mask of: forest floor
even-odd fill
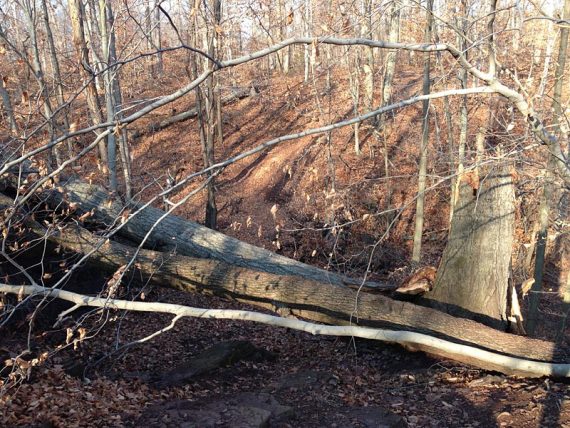
[[[124,350],[119,346],[142,338],[169,324],[169,318],[159,314],[79,312],[90,337],[77,345],[67,344],[65,328],[51,329],[50,313],[35,327],[30,341],[35,355],[60,347],[45,363],[32,369],[29,380],[0,397],[0,426],[208,426],[195,415],[211,412],[211,426],[259,426],[242,424],[232,400],[249,400],[244,393],[264,394],[261,399],[282,405],[280,414],[271,413],[270,427],[359,427],[396,426],[521,427],[570,426],[570,394],[568,384],[547,379],[521,379],[491,373],[381,343],[322,337],[243,322],[193,319],[180,320],[173,329],[149,341]],[[392,124],[385,143],[362,125],[363,155],[354,154],[351,127],[333,133],[330,142],[321,136],[297,139],[230,166],[217,181],[220,231],[302,261],[354,275],[362,274],[371,260],[372,277],[398,279],[410,272],[409,266],[421,105],[404,110]],[[345,82],[335,78],[335,91],[324,95],[322,87],[304,84],[299,76],[261,81],[259,94],[236,102],[224,109],[225,142],[215,150],[219,161],[275,137],[350,117],[353,113]],[[144,199],[164,185],[166,170],[184,175],[202,166],[196,120],[190,120],[155,133],[148,133],[132,144],[135,185]],[[434,139],[431,155],[429,185],[435,187],[427,194],[424,263],[436,266],[447,237],[449,182],[441,180],[450,173],[446,145]],[[151,379],[180,365],[214,345],[231,340],[247,340],[273,357],[238,361],[175,386],[159,386]],[[158,288],[147,291],[145,299],[208,308],[249,308],[235,302]],[[20,329],[3,336],[0,345],[1,359],[28,345],[25,319]],[[543,313],[548,320],[539,335],[550,340],[561,311],[555,293],[544,298]],[[419,90],[419,77],[401,72],[395,92],[396,100],[411,96]],[[175,213],[197,221],[203,221],[204,194],[200,194]],[[143,130],[150,122],[194,106],[191,97],[134,125]],[[76,287],[99,286],[106,280],[97,272],[87,271],[74,279]],[[388,206],[398,206],[408,204],[387,235],[383,234],[392,218],[381,213]],[[552,259],[547,274],[553,283],[561,274],[562,261]],[[155,87],[174,87],[180,77],[173,74]],[[138,96],[156,96],[149,88],[134,89]],[[529,168],[518,172],[520,181],[537,172]],[[528,243],[527,229],[517,234],[519,244]],[[384,160],[385,149],[389,152],[388,180]],[[530,202],[522,202],[520,210],[530,212]],[[83,164],[86,176],[96,162]],[[440,104],[434,103],[439,120],[443,117]],[[380,238],[384,243],[371,255],[371,250]],[[519,280],[524,280],[524,268],[519,267]],[[57,306],[47,311],[57,315]]]

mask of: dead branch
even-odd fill
[[[399,344],[409,349],[422,351],[506,373],[530,377],[552,376],[557,377],[570,377],[570,364],[540,362],[507,356],[429,336],[424,334],[408,331],[400,331],[354,326],[326,326],[295,319],[279,317],[250,311],[238,310],[205,309],[167,303],[130,301],[89,296],[58,289],[52,289],[35,285],[20,286],[0,283],[0,292],[22,295],[32,295],[58,298],[73,303],[77,306],[98,307],[113,310],[125,310],[141,312],[157,312],[175,315],[174,322],[183,317],[218,319],[230,319],[256,322],[277,327],[288,328],[317,335],[356,337]],[[172,324],[159,332],[166,331]]]

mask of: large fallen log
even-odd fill
[[[154,227],[152,233],[146,238],[145,247],[164,251],[175,251],[179,254],[194,257],[215,259],[234,265],[278,275],[294,275],[317,281],[338,285],[360,285],[361,281],[311,266],[246,243],[218,232],[196,223],[171,214],[155,225],[164,214],[163,210],[148,206],[135,216],[131,215],[117,233],[137,244],[143,241],[150,230]],[[64,204],[72,204],[79,213],[93,212],[93,219],[108,225],[115,224],[127,208],[103,188],[75,179],[70,179],[55,189],[50,190],[47,200],[52,207],[60,207]],[[395,285],[367,282],[366,286],[380,289],[392,289]],[[129,206],[129,210],[134,213],[138,207]]]
[[[539,361],[563,361],[564,355],[558,355],[555,344],[548,342],[505,333],[466,319],[456,318],[433,309],[391,299],[382,295],[357,292],[346,287],[338,287],[293,276],[280,276],[237,267],[217,260],[199,259],[147,250],[140,250],[134,265],[145,278],[151,278],[156,283],[186,291],[210,293],[258,306],[320,322],[342,325],[354,325],[411,330],[504,355]],[[82,254],[91,253],[90,260],[112,272],[129,263],[135,253],[135,249],[108,239],[101,246],[101,238],[76,225],[70,224],[46,234],[46,230],[32,219],[27,219],[25,224],[36,233],[66,248]],[[470,355],[458,355],[424,344],[404,344],[409,348],[452,359],[487,369],[529,375],[519,368],[510,370],[495,365],[491,362],[475,359]],[[92,251],[98,245],[98,251]]]
[[[193,108],[181,113],[176,114],[161,121],[153,123],[147,126],[145,131],[138,131],[133,134],[133,138],[138,138],[145,132],[155,132],[171,125],[197,116],[197,108]],[[230,93],[223,96],[222,97],[221,101],[223,105],[229,104],[233,102],[250,96],[253,94],[257,93],[257,88],[253,87],[243,87],[239,88],[231,88]]]

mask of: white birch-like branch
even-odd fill
[[[165,331],[181,317],[242,320],[297,330],[316,335],[359,337],[366,339],[395,343],[414,349],[440,351],[442,355],[464,357],[475,363],[479,361],[482,367],[491,366],[508,373],[513,372],[531,377],[551,376],[558,377],[570,377],[570,364],[541,362],[512,357],[488,351],[467,345],[459,344],[420,333],[408,331],[399,331],[355,326],[336,326],[322,325],[299,320],[258,313],[253,311],[197,308],[174,304],[157,302],[141,302],[88,296],[64,290],[47,288],[36,285],[13,285],[0,283],[0,292],[21,295],[28,295],[58,298],[73,303],[77,306],[94,307],[142,312],[155,312],[175,315],[171,325],[159,331]]]

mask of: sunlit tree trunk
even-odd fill
[[[278,10],[279,32],[279,36],[280,42],[286,38],[287,27],[289,24],[289,20],[285,3],[285,0],[278,0]],[[280,62],[282,69],[281,71],[285,74],[289,73],[289,65],[290,57],[289,59],[290,49],[285,49],[279,53],[280,57]]]
[[[454,147],[450,147],[450,172],[458,171],[462,171],[465,158],[465,152],[467,143],[468,129],[468,119],[467,96],[460,96],[459,128],[458,153],[456,157]],[[467,47],[467,31],[468,25],[467,12],[467,4],[466,0],[461,0],[459,5],[454,8],[456,15],[454,22],[457,29],[456,40],[457,45],[466,58],[470,57]],[[450,221],[452,220],[455,208],[455,199],[456,181],[460,177],[455,177],[451,179],[450,212]],[[461,89],[466,89],[468,84],[468,75],[466,70],[461,68],[458,73]],[[449,112],[449,106],[445,109]],[[451,134],[450,142],[453,138]],[[453,133],[453,130],[447,131]]]
[[[153,37],[154,31],[153,22],[154,10],[150,7],[151,0],[147,0],[145,3],[145,16],[144,14],[145,36],[147,49],[149,52],[154,51],[158,51],[158,48],[155,43],[156,37]],[[158,67],[155,66],[156,56],[149,56],[146,62],[151,71],[152,75],[156,77],[157,69]]]
[[[385,57],[385,63],[382,86],[382,105],[388,105],[392,100],[393,86],[393,82],[396,66],[396,62],[398,50],[390,50]],[[386,178],[386,200],[385,209],[391,209],[392,189],[390,177],[390,161],[389,156],[387,132],[385,124],[386,122],[385,116],[381,115],[377,117],[376,124],[378,134],[380,134],[384,145],[384,174]],[[399,3],[395,1],[391,3],[389,11],[389,29],[388,38],[390,42],[399,42],[400,36],[400,27],[401,9]]]
[[[395,70],[397,56],[398,52],[395,50],[390,50],[386,56],[385,63],[385,69],[383,78],[382,93],[382,105],[388,105],[391,101],[393,90],[393,81]],[[401,9],[396,1],[391,3],[389,14],[390,18],[389,31],[389,42],[399,42]]]
[[[374,73],[375,69],[374,58],[374,52],[373,48],[366,48],[366,58],[364,66],[363,64],[364,78],[364,90],[365,107],[368,111],[373,109],[374,105]],[[361,29],[361,37],[366,38],[373,39],[372,28],[372,10],[373,0],[362,0],[363,18],[363,23]]]
[[[157,65],[156,69],[158,76],[162,75],[163,71],[163,56],[161,51],[162,47],[162,37],[161,20],[161,16],[159,7],[160,1],[156,1],[155,10],[154,9],[155,17],[154,30],[151,35],[153,42],[154,47],[157,51]]]
[[[304,0],[304,14],[303,21],[304,35],[309,38],[311,34],[311,0]],[[310,45],[304,45],[304,81],[307,82],[309,81],[311,49]]]
[[[556,39],[556,32],[552,30],[554,30],[554,25],[550,21],[548,28],[548,36],[545,49],[545,55],[542,73],[539,88],[537,91],[537,97],[538,101],[542,104],[542,102],[547,84],[549,71],[555,43]]]
[[[85,36],[87,44],[93,57],[93,63],[95,74],[94,74],[96,86],[99,92],[104,92],[104,80],[102,77],[105,66],[105,62],[102,56],[102,49],[100,35],[100,24],[99,22],[100,16],[98,4],[98,0],[86,0],[84,10],[85,25],[86,27]]]
[[[415,219],[415,226],[412,259],[413,262],[419,263],[421,258],[421,250],[424,220],[424,212],[425,194],[427,171],[427,155],[429,139],[429,99],[422,102],[422,139],[420,149],[418,188]],[[424,39],[426,43],[431,43],[432,36],[433,18],[432,14],[433,8],[433,0],[427,0],[426,24],[425,37]],[[423,94],[430,94],[430,53],[424,53],[424,64],[423,85],[422,90]]]
[[[110,34],[111,29],[108,22],[106,0],[99,0],[98,8],[99,20],[99,34],[101,42],[102,57],[104,68],[103,76],[105,92],[106,122],[113,122],[115,119],[115,105],[113,95],[113,68],[109,66],[112,64],[110,45],[111,41]],[[117,132],[111,127],[107,138],[107,163],[109,174],[109,187],[112,192],[117,192],[118,187],[117,178],[116,162],[117,146]]]
[[[70,0],[68,4],[72,27],[72,36],[75,47],[79,70],[83,78],[83,83],[86,84],[86,98],[92,125],[96,125],[103,122],[103,117],[100,103],[98,97],[97,88],[93,76],[93,71],[89,57],[89,50],[86,43],[84,23],[85,19],[85,14],[81,0]],[[98,146],[100,160],[104,172],[107,173],[107,148],[104,140],[101,140]]]
[[[127,130],[124,126],[114,131],[118,140],[118,147],[120,155],[124,181],[125,183],[125,195],[128,201],[132,198],[132,193],[130,156],[130,151],[128,145],[128,139]],[[112,74],[111,99],[113,106],[114,116],[116,120],[120,120],[124,116],[120,110],[122,107],[122,95],[119,75],[119,71],[116,66],[111,69]],[[108,26],[111,30],[109,34],[109,59],[110,63],[116,63],[117,59],[115,31],[114,32],[115,24],[114,17],[110,2],[106,3],[106,14]]]
[[[203,136],[202,140],[203,146],[203,155],[205,168],[215,163],[215,142],[221,143],[222,136],[221,131],[221,115],[220,96],[216,78],[211,76],[206,80],[205,97],[198,102],[203,102],[202,116]],[[213,0],[209,3],[209,10],[206,11],[206,20],[205,43],[208,53],[212,57],[218,56],[218,46],[219,38],[218,29],[221,22],[222,4],[221,0]],[[211,174],[207,187],[207,197],[205,219],[205,225],[212,229],[217,229],[217,209],[215,191],[215,182],[214,178]],[[205,62],[205,68],[213,67],[210,62]]]
[[[104,66],[103,78],[105,87],[105,98],[107,121],[113,122],[121,118],[120,108],[122,100],[118,70],[117,66],[115,65],[117,61],[114,18],[112,7],[110,2],[106,0],[99,0],[98,10],[99,18],[99,34],[101,42],[102,57]],[[131,196],[130,157],[126,139],[126,131],[120,127],[114,127],[107,137],[107,151],[109,175],[109,187],[112,192],[118,192],[117,167],[117,149],[121,158],[121,161],[125,183],[125,194],[128,200]]]
[[[465,154],[468,132],[468,119],[467,96],[462,96],[460,103],[460,130],[459,139],[458,162],[461,166],[465,159]],[[460,33],[457,34],[457,44],[468,60],[469,58],[469,52],[467,48],[467,40],[466,42],[468,23],[468,17],[467,0],[461,0],[459,14],[459,19],[455,22],[460,29]],[[461,88],[466,90],[468,83],[468,73],[463,67],[459,71],[459,77]]]
[[[45,29],[48,48],[53,75],[56,93],[56,99],[59,105],[63,105],[65,101],[64,98],[63,82],[60,70],[59,61],[57,57],[57,53],[53,35],[49,18],[49,14],[46,0],[41,0],[40,4],[42,9],[42,15]],[[67,133],[69,129],[68,111],[67,107],[64,111],[62,123],[63,127],[62,132]],[[67,141],[69,154],[71,157],[72,151],[72,141]]]
[[[37,23],[38,18],[35,6],[33,0],[23,0],[23,7],[24,15],[28,33],[30,38],[32,58],[31,64],[35,78],[38,83],[40,96],[42,100],[42,106],[44,115],[48,123],[49,138],[52,140],[57,136],[57,126],[55,117],[54,117],[48,89],[40,57],[40,52],[38,44],[37,31],[38,26]],[[52,156],[55,156],[55,162],[58,166],[62,161],[58,150],[54,147],[50,152]],[[53,164],[53,159],[49,162]]]
[[[433,290],[426,296],[447,312],[456,315],[475,319],[492,326],[505,328],[506,324],[506,314],[507,292],[513,240],[514,210],[514,188],[509,170],[507,166],[490,168],[479,188],[474,188],[467,182],[461,183],[449,237],[438,271]]]

